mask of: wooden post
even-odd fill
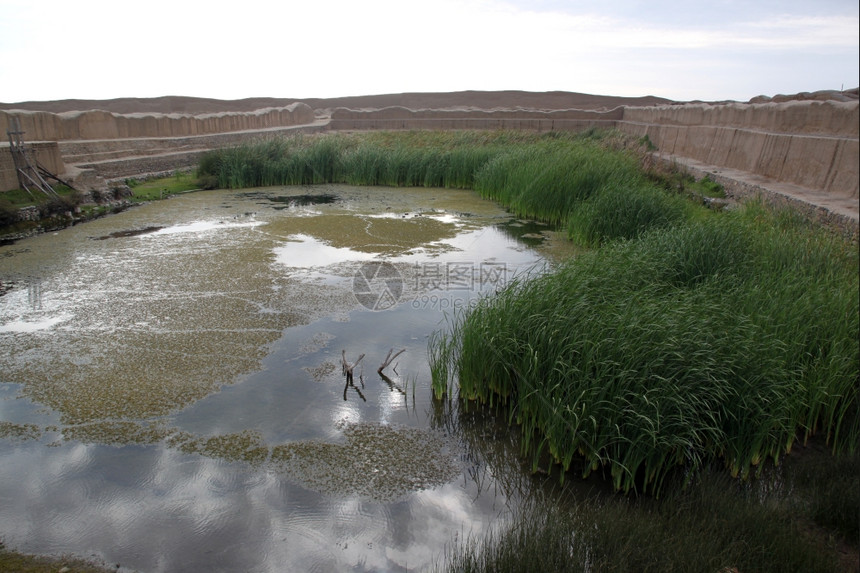
[[[31,186],[45,194],[52,197],[58,196],[53,189],[45,180],[36,168],[30,162],[27,156],[22,136],[24,133],[20,128],[19,122],[17,116],[9,116],[10,124],[7,130],[7,134],[10,144],[10,150],[15,168],[20,187],[26,191],[32,198]]]

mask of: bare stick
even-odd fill
[[[384,369],[398,356],[406,350],[405,347],[392,355],[393,348],[391,348],[386,358],[380,366],[377,372],[381,374]]]
[[[382,364],[378,370],[382,370],[382,369],[390,360],[391,353],[393,352],[393,346],[389,351],[387,355]]]
[[[342,370],[347,379],[347,383],[353,382],[353,370],[361,361],[364,358],[365,354],[361,354],[355,362],[351,364],[347,362],[345,355],[345,350],[342,350]]]

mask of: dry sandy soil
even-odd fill
[[[315,109],[329,109],[337,107],[346,107],[354,109],[375,109],[393,106],[399,106],[414,109],[474,108],[481,109],[503,108],[552,109],[611,109],[621,105],[657,105],[674,103],[669,100],[652,96],[636,97],[622,97],[582,94],[570,92],[478,91],[462,91],[447,93],[409,93],[330,98],[252,98],[236,100],[223,100],[174,96],[151,98],[123,98],[107,100],[80,100],[76,99],[36,102],[0,103],[0,109],[23,109],[58,113],[66,111],[80,111],[99,109],[117,113],[174,113],[197,114],[233,111],[252,111],[268,107],[284,107],[296,102],[303,102]]]
[[[106,100],[89,100],[71,99],[51,101],[0,103],[0,110],[21,109],[58,113],[68,111],[82,111],[99,109],[121,114],[138,113],[171,113],[198,114],[237,111],[253,111],[268,107],[284,107],[296,102],[303,102],[315,109],[331,109],[337,107],[357,109],[374,109],[397,106],[413,109],[439,109],[462,108],[487,109],[498,108],[606,110],[621,106],[643,106],[688,103],[674,101],[654,96],[624,97],[556,91],[548,92],[508,91],[466,91],[443,93],[408,93],[329,98],[251,98],[235,100],[223,100],[177,96],[168,96],[153,98],[122,98]],[[749,103],[796,100],[826,100],[853,101],[858,99],[858,88],[841,92],[829,90],[786,95],[758,96]]]

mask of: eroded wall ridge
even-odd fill
[[[650,108],[626,107],[623,119],[616,126],[623,131],[639,137],[646,136],[664,153],[697,160],[710,165],[732,168],[818,191],[857,198],[860,178],[860,146],[857,139],[860,126],[860,102],[799,101],[782,103],[663,106]]]
[[[117,114],[101,110],[78,111],[55,114],[47,112],[23,111],[0,111],[0,129],[5,134],[12,116],[17,117],[27,141],[49,141],[179,137],[264,129],[313,123],[315,114],[308,104],[295,103],[286,107],[261,109],[254,112],[231,112],[197,115],[171,114]]]

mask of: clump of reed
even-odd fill
[[[582,245],[596,247],[608,240],[621,239],[632,239],[651,229],[665,228],[684,221],[691,217],[692,204],[682,196],[669,194],[643,181],[625,187],[615,186],[608,186],[585,200],[573,206],[567,219],[568,234],[571,239]]]
[[[240,188],[260,186],[341,183],[360,185],[441,187],[474,189],[484,196],[502,203],[518,216],[537,219],[552,224],[569,225],[569,236],[586,245],[597,245],[611,239],[633,237],[652,227],[664,227],[679,221],[690,204],[660,191],[639,169],[639,158],[621,145],[617,133],[592,131],[581,134],[551,132],[546,134],[498,131],[459,131],[453,132],[409,131],[354,134],[333,134],[267,139],[206,153],[199,164],[198,177],[208,187]]]
[[[516,146],[498,155],[476,174],[474,189],[486,197],[501,202],[518,216],[534,218],[550,223],[564,224],[574,207],[604,189],[625,189],[643,184],[636,161],[625,153],[609,150],[588,138],[560,137],[556,136],[528,145]]]
[[[856,450],[860,436],[858,409],[858,259],[856,250],[836,239],[783,221],[759,205],[751,204],[739,210],[645,233],[637,240],[615,242],[585,254],[546,275],[514,281],[507,289],[460,315],[452,331],[434,336],[430,351],[435,387],[440,394],[456,379],[461,397],[492,403],[503,402],[522,430],[524,450],[536,461],[547,453],[567,471],[577,459],[585,474],[605,470],[617,490],[641,489],[659,494],[668,475],[683,466],[691,477],[705,463],[721,459],[733,475],[746,476],[766,458],[780,459],[796,441],[823,432],[834,451]]]
[[[431,149],[401,145],[391,148],[381,147],[375,142],[366,141],[346,151],[340,163],[338,181],[358,185],[376,185],[406,187],[430,187],[471,188],[475,171],[492,156],[494,150],[477,147],[459,147],[452,149],[437,148]]]
[[[336,138],[319,138],[308,141],[303,136],[289,138],[273,138],[263,139],[233,147],[208,152],[201,158],[197,173],[199,178],[213,180],[214,186],[233,189],[264,186],[320,184],[332,182],[342,150],[343,142]]]
[[[210,151],[202,158],[198,168],[198,176],[214,178],[219,186],[226,188],[243,188],[256,186],[343,183],[358,185],[409,186],[472,188],[475,173],[503,146],[511,144],[519,137],[503,132],[384,132],[354,135],[341,134],[264,139],[234,147]]]

